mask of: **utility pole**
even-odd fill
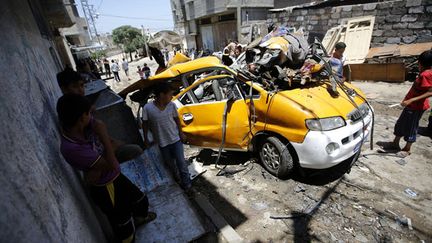
[[[98,41],[99,45],[101,45],[101,43],[97,30],[95,23],[95,16],[97,19],[97,15],[96,12],[94,8],[94,5],[90,5],[88,4],[88,0],[81,0],[81,4],[85,19],[87,24],[88,30],[91,40],[93,40],[95,36],[96,37]]]
[[[241,11],[241,7],[243,0],[237,0],[237,41],[240,41],[241,37],[241,18],[242,20]]]

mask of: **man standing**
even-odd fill
[[[128,67],[128,63],[126,59],[124,57],[122,60],[122,67],[124,71],[126,76],[127,76],[128,80],[130,80],[129,75],[129,71],[128,73],[129,68]]]
[[[118,64],[113,60],[110,62],[112,62],[111,67],[111,71],[113,72],[115,80],[118,82],[120,82],[121,81],[119,75],[120,68]]]
[[[332,67],[334,73],[339,77],[341,81],[344,81],[345,78],[343,76],[343,69],[345,58],[343,55],[344,51],[345,51],[346,45],[344,42],[339,42],[335,44],[335,49],[332,56],[330,60],[330,64]]]
[[[154,88],[155,100],[149,103],[144,106],[142,118],[143,122],[144,142],[147,147],[149,146],[148,133],[149,129],[151,130],[152,134],[159,146],[163,157],[165,161],[172,170],[174,177],[181,182],[181,187],[187,192],[189,192],[191,188],[191,182],[187,164],[184,157],[184,152],[183,143],[186,139],[186,137],[182,131],[178,115],[175,104],[171,100],[173,96],[173,91],[168,83],[160,83]],[[178,175],[181,178],[177,179]]]
[[[148,63],[144,63],[144,65],[142,69],[144,75],[144,79],[148,79],[150,77],[151,73],[151,71],[147,64]]]

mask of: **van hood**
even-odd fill
[[[323,118],[336,116],[340,116],[347,120],[348,118],[348,114],[353,111],[355,107],[343,90],[338,87],[339,96],[335,97],[332,97],[331,93],[327,90],[331,83],[322,83],[322,84],[313,86],[300,88],[278,92],[278,94],[290,101],[296,103],[304,110],[309,112],[313,118]],[[358,106],[365,102],[361,97],[366,97],[362,91],[350,84],[345,84],[347,87],[355,90],[357,94],[353,97],[351,97]]]

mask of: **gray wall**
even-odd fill
[[[432,41],[432,0],[400,0],[396,1],[391,1],[376,3],[362,4],[332,7],[301,9],[294,9],[292,13],[284,12],[269,13],[268,18],[273,20],[273,22],[289,26],[299,27],[303,27],[309,32],[323,36],[329,28],[337,26],[343,19],[371,15],[375,16],[375,23],[371,46],[379,46],[385,44],[406,44]]]
[[[0,29],[2,36],[0,43],[0,128],[0,186],[0,242],[105,242],[102,231],[75,172],[63,160],[59,152],[59,137],[56,124],[55,103],[60,94],[54,77],[58,69],[50,52],[51,42],[42,38],[26,0],[14,0],[12,1],[2,1],[0,8]]]

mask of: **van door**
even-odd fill
[[[216,75],[207,77],[195,82],[188,88],[175,97],[175,102],[178,107],[178,111],[182,126],[183,132],[187,135],[189,144],[202,147],[212,148],[216,148],[220,147],[222,140],[222,124],[225,106],[227,110],[226,114],[226,132],[224,149],[246,150],[250,140],[249,131],[248,112],[248,108],[246,103],[242,96],[233,76],[224,74],[225,75]],[[230,95],[232,95],[232,99],[228,100]]]

